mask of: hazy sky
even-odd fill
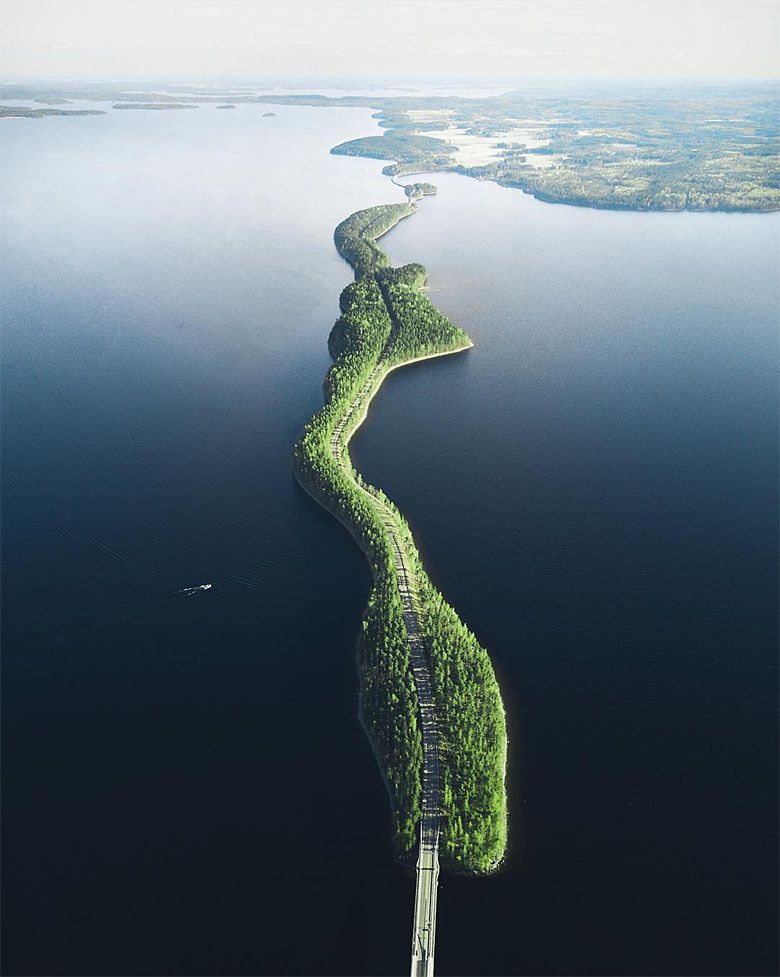
[[[780,0],[671,0],[332,0],[14,0],[0,0],[3,76],[253,76],[466,76],[490,78],[532,76],[575,77],[777,77]]]

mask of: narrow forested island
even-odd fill
[[[16,106],[0,105],[0,118],[42,118],[54,116],[84,116],[103,115],[107,114],[104,110],[96,109],[79,109],[73,110],[49,108],[41,109],[35,109],[23,106]]]
[[[356,274],[339,299],[342,312],[327,341],[335,362],[324,379],[326,404],[308,423],[294,450],[294,469],[300,484],[349,529],[368,559],[374,579],[357,649],[361,684],[361,716],[388,786],[393,809],[394,849],[401,862],[411,860],[424,807],[434,796],[439,830],[439,854],[444,868],[475,875],[496,869],[506,848],[506,730],[503,704],[489,655],[428,579],[406,520],[382,491],[366,484],[351,464],[347,442],[364,418],[371,399],[390,370],[421,359],[465,350],[472,345],[468,336],[435,308],[420,290],[427,276],[423,266],[415,263],[393,268],[375,240],[417,209],[411,202],[373,207],[353,214],[335,229],[335,244]],[[430,750],[437,754],[435,783],[431,784]],[[423,765],[424,754],[428,762],[427,780]]]

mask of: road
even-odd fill
[[[441,785],[435,712],[429,668],[423,642],[418,613],[419,600],[416,577],[408,559],[395,515],[382,499],[356,480],[347,451],[349,438],[365,416],[369,402],[380,385],[393,344],[395,333],[394,327],[387,344],[374,369],[334,430],[330,444],[332,456],[346,476],[370,499],[386,530],[392,546],[404,618],[409,638],[410,660],[418,697],[423,754],[422,810],[417,868],[411,956],[411,977],[433,977],[439,867],[438,850],[440,823],[440,799]],[[359,420],[352,425],[357,414]]]

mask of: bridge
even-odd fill
[[[406,553],[395,514],[379,495],[356,480],[347,453],[348,440],[365,417],[370,401],[384,378],[395,335],[395,326],[380,358],[359,392],[345,412],[331,435],[330,448],[334,459],[347,477],[370,499],[391,541],[403,613],[410,644],[410,661],[417,692],[423,754],[422,803],[411,953],[411,977],[433,977],[439,865],[438,850],[440,828],[441,784],[435,711],[430,673],[419,620],[417,582]]]
[[[414,575],[409,572],[400,540],[386,524],[392,542],[404,617],[410,644],[410,660],[418,697],[423,753],[422,814],[420,824],[420,837],[417,867],[411,961],[411,977],[432,977],[433,973],[439,868],[438,851],[440,825],[440,803],[441,785],[434,703],[429,669],[416,607],[416,592]]]

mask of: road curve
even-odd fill
[[[441,783],[435,710],[429,666],[425,652],[418,610],[419,605],[417,581],[406,552],[395,513],[376,493],[356,480],[347,451],[349,439],[365,417],[370,402],[388,371],[387,362],[393,347],[396,329],[394,325],[387,343],[375,367],[333,431],[330,442],[332,456],[343,472],[371,501],[391,541],[403,613],[410,644],[410,661],[417,692],[423,753],[422,804],[411,954],[411,977],[433,977],[439,865],[438,855]]]

